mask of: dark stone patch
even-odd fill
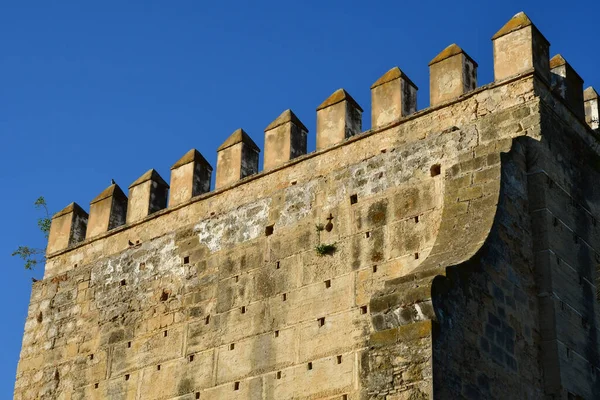
[[[383,200],[372,204],[369,208],[368,214],[367,216],[370,226],[376,227],[381,226],[386,224],[387,218],[387,200]]]

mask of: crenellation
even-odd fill
[[[430,105],[435,106],[446,101],[453,100],[470,91],[474,90],[477,86],[477,63],[458,46],[455,44],[451,44],[434,58],[429,64],[430,70]]]
[[[161,177],[156,170],[150,169],[129,186],[129,199],[126,219],[128,224],[141,220],[147,216],[167,207],[167,198],[169,186]]]
[[[206,193],[210,191],[211,180],[213,169],[199,151],[195,149],[191,149],[171,167],[171,173],[169,199],[169,207],[174,207],[187,201],[196,196]]]
[[[317,151],[342,142],[351,137],[359,134],[362,130],[362,114],[363,110],[353,98],[343,89],[338,89],[321,104],[317,109]]]
[[[600,309],[596,295],[600,240],[599,173],[600,153],[597,135],[598,96],[592,88],[581,90],[581,80],[562,57],[547,58],[548,43],[525,14],[519,13],[493,37],[495,82],[477,88],[477,65],[459,46],[451,45],[430,62],[431,107],[416,111],[416,85],[396,66],[371,85],[373,129],[361,132],[362,108],[341,88],[317,108],[316,152],[306,154],[308,128],[288,109],[265,128],[264,171],[258,172],[259,148],[245,131],[238,129],[217,149],[216,188],[210,191],[212,167],[195,148],[189,151],[171,167],[171,187],[152,169],[130,185],[129,200],[115,183],[92,200],[86,237],[87,213],[73,203],[53,217],[44,279],[33,285],[15,388],[15,399],[47,398],[216,399],[500,398],[598,397],[598,384],[591,371],[600,371]]]
[[[550,84],[549,48],[550,44],[525,13],[521,12],[514,16],[511,20],[492,37],[494,57],[494,80],[497,82],[521,74],[531,71],[535,71],[541,78]]]
[[[264,170],[269,170],[279,166],[294,158],[307,154],[307,138],[308,130],[304,125],[292,111],[286,110],[270,124],[265,130]]]
[[[113,183],[96,197],[90,204],[90,208],[89,219],[86,234],[86,239],[96,236],[120,226],[126,223],[128,201],[127,197],[117,184]]]
[[[598,93],[596,91],[593,87],[588,87],[584,92],[584,102],[585,116],[586,122],[592,129],[597,130],[600,128],[600,106]]]
[[[372,129],[381,127],[393,122],[403,117],[409,116],[417,111],[417,87],[398,67],[394,67],[387,72],[374,83],[371,87],[372,111]]]
[[[216,190],[236,182],[241,179],[258,173],[258,157],[260,150],[254,142],[243,129],[238,129],[218,148],[216,186]]]
[[[575,114],[581,119],[585,118],[583,91],[583,80],[565,59],[559,54],[551,59],[549,63],[551,75],[551,88],[558,93],[560,97],[564,99]]]
[[[52,217],[52,222],[46,252],[50,254],[67,248],[84,240],[85,238],[88,220],[88,214],[76,203],[72,203]]]

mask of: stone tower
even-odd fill
[[[477,63],[454,43],[430,62],[430,108],[416,110],[417,87],[397,66],[372,84],[372,129],[362,130],[362,107],[342,88],[317,107],[316,152],[306,154],[308,130],[291,110],[285,111],[265,129],[264,171],[258,171],[260,149],[242,128],[234,132],[218,150],[215,190],[210,187],[213,168],[196,149],[188,152],[171,168],[170,185],[152,168],[131,185],[127,196],[115,183],[93,200],[87,213],[75,203],[53,216],[44,279],[34,284],[16,380],[15,399],[337,399],[600,399],[599,311],[597,281],[600,262],[600,151],[598,96],[560,55],[550,58],[549,43],[525,14],[517,14],[493,37],[494,83],[477,86]]]

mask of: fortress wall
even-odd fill
[[[266,128],[265,172],[258,172],[258,148],[246,132],[237,129],[218,150],[217,189],[210,191],[211,166],[193,149],[173,165],[169,184],[152,168],[129,187],[129,197],[114,183],[91,202],[90,215],[74,203],[53,217],[44,280],[34,284],[17,375],[15,398],[110,399],[284,399],[430,398],[444,393],[470,397],[501,391],[504,383],[523,377],[511,390],[518,399],[554,390],[541,377],[557,370],[564,391],[572,370],[562,361],[540,362],[539,343],[552,342],[559,355],[564,336],[572,339],[571,349],[581,351],[592,347],[581,332],[564,331],[565,324],[544,324],[544,317],[555,310],[538,304],[539,288],[555,265],[539,272],[541,244],[554,250],[567,242],[558,232],[539,242],[531,232],[545,233],[543,213],[529,215],[529,202],[562,198],[538,187],[536,164],[557,183],[577,182],[583,165],[569,168],[551,158],[561,152],[538,151],[542,159],[531,158],[531,150],[554,144],[550,111],[569,126],[578,145],[597,155],[595,133],[584,124],[583,97],[569,94],[579,81],[562,60],[548,63],[548,43],[523,13],[516,16],[494,37],[496,83],[476,88],[477,63],[455,44],[447,47],[430,64],[433,107],[416,112],[416,86],[396,67],[372,85],[374,128],[361,133],[362,108],[341,88],[317,108],[317,153],[306,154],[307,127],[288,109]],[[596,190],[580,192],[561,185],[586,208],[560,217],[592,244],[597,234],[580,221],[597,212]],[[572,287],[573,274],[550,286],[577,310],[596,315],[595,300]],[[501,350],[492,350],[497,338],[486,337],[497,322],[503,327]],[[569,265],[589,265],[590,250],[575,254]],[[573,384],[574,393],[593,393],[585,385]],[[588,283],[595,282],[594,271],[583,269]],[[521,50],[512,53],[511,40]],[[574,144],[557,140],[565,148]]]

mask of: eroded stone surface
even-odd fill
[[[192,197],[193,169],[180,172],[186,183],[176,207],[161,210],[84,242],[79,219],[86,217],[75,205],[56,215],[44,280],[34,283],[17,374],[14,398],[105,399],[383,399],[476,398],[598,398],[599,388],[598,306],[596,288],[600,241],[600,190],[596,184],[600,176],[597,138],[540,74],[530,71],[479,89],[464,86],[464,56],[458,52],[458,90],[442,105],[408,116],[393,100],[383,129],[359,133],[355,124],[360,109],[341,93],[334,96],[318,112],[329,111],[316,133],[335,132],[333,139],[313,154],[274,162],[279,167],[256,174],[258,151],[240,130],[219,149],[220,191]],[[534,25],[514,23],[496,41],[515,39]],[[148,189],[138,209],[151,205]],[[292,123],[290,118],[270,130]]]

